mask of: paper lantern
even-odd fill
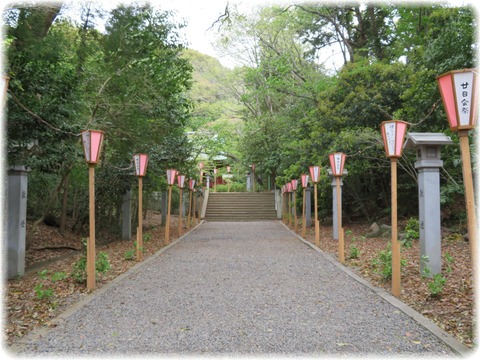
[[[389,121],[385,121],[381,123],[381,129],[384,145],[386,156],[390,158],[400,158],[402,154],[403,144],[406,132],[407,127],[407,123],[403,121],[397,120],[391,120]]]
[[[102,131],[94,130],[86,130],[81,133],[84,152],[85,157],[85,161],[90,164],[97,164],[100,159],[101,151],[104,137],[104,133]]]
[[[346,155],[343,153],[339,152],[337,153],[333,153],[329,155],[330,164],[333,176],[343,176],[344,167],[345,163]]]
[[[138,176],[144,177],[146,174],[147,167],[148,163],[148,155],[144,154],[135,154],[137,155],[134,155],[135,171],[137,177]]]
[[[437,79],[438,84],[441,95],[446,111],[447,118],[452,131],[465,130],[469,130],[474,128],[476,121],[476,69],[464,69],[451,71],[441,75]]]

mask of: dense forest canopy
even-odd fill
[[[5,127],[5,152],[8,165],[21,164],[30,167],[28,213],[31,219],[42,221],[47,217],[74,216],[77,229],[87,220],[87,178],[79,136],[81,129],[94,128],[105,131],[106,142],[97,174],[97,206],[103,229],[118,229],[122,197],[134,184],[131,163],[133,153],[144,152],[151,156],[144,186],[147,193],[165,188],[165,168],[174,167],[191,176],[197,175],[196,163],[203,157],[210,158],[219,154],[227,156],[240,175],[244,174],[249,164],[255,163],[258,180],[266,188],[281,185],[307,171],[309,165],[320,164],[325,175],[329,152],[340,151],[347,153],[348,176],[344,180],[344,209],[351,219],[373,219],[386,216],[389,211],[389,163],[384,154],[378,125],[384,120],[399,119],[410,122],[410,131],[447,133],[456,142],[456,135],[450,133],[435,78],[448,70],[475,67],[477,49],[475,30],[478,24],[473,8],[434,3],[403,5],[396,3],[303,3],[257,8],[250,13],[241,13],[232,4],[213,25],[218,51],[235,58],[240,65],[232,70],[224,68],[215,59],[185,48],[179,36],[184,24],[175,23],[171,13],[155,5],[127,3],[108,11],[92,2],[80,3],[81,21],[70,19],[63,11],[65,4],[60,3],[10,4],[3,12],[4,30],[3,46],[7,72],[10,78]],[[445,219],[457,224],[464,224],[463,189],[458,145],[443,148],[442,202]],[[400,161],[399,183],[400,215],[411,216],[418,211],[414,153],[408,150]],[[330,179],[322,177],[319,208],[322,219],[331,216]],[[332,45],[339,49],[341,65],[332,71],[322,61],[331,54]],[[101,16],[105,22],[104,32],[94,26]],[[60,199],[62,193],[68,200],[64,206]]]

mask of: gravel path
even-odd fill
[[[30,342],[22,354],[95,355],[179,354],[186,355],[214,354],[245,355],[283,354],[288,355],[368,354],[383,355],[453,355],[452,350],[415,321],[341,270],[321,253],[301,242],[277,221],[226,223],[207,222],[170,248],[136,268],[104,291],[99,291],[93,299],[39,339]]]

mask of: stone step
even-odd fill
[[[277,215],[275,207],[275,196],[273,192],[255,193],[216,193],[210,192],[206,212],[205,219],[211,221],[244,221],[267,220],[275,220]]]

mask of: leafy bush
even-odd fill
[[[41,284],[37,284],[34,289],[36,296],[39,299],[46,299],[50,298],[54,296],[54,292],[52,288],[50,288],[44,289],[44,284],[40,283]]]
[[[350,248],[350,259],[358,259],[359,255],[359,250],[356,246],[352,244]]]
[[[419,223],[418,219],[411,217],[407,222],[404,231],[405,231],[405,235],[403,239],[403,245],[406,247],[410,248],[412,245],[413,240],[418,240],[420,236],[419,231]]]
[[[386,280],[391,279],[392,275],[392,254],[391,245],[389,244],[388,248],[384,250],[379,250],[377,257],[372,259],[372,264],[375,268],[375,272],[379,274]],[[400,263],[400,267],[407,265],[405,259],[401,259]]]
[[[71,273],[71,277],[75,279],[79,283],[85,283],[87,275],[86,270],[86,255],[83,255],[74,265]],[[99,274],[104,274],[110,270],[111,266],[107,254],[103,252],[101,252],[97,255],[97,259],[95,265],[96,270],[96,274],[101,273]]]
[[[432,297],[438,297],[443,290],[444,286],[446,282],[446,278],[441,274],[435,274],[432,279],[432,281],[427,284],[429,290]]]

